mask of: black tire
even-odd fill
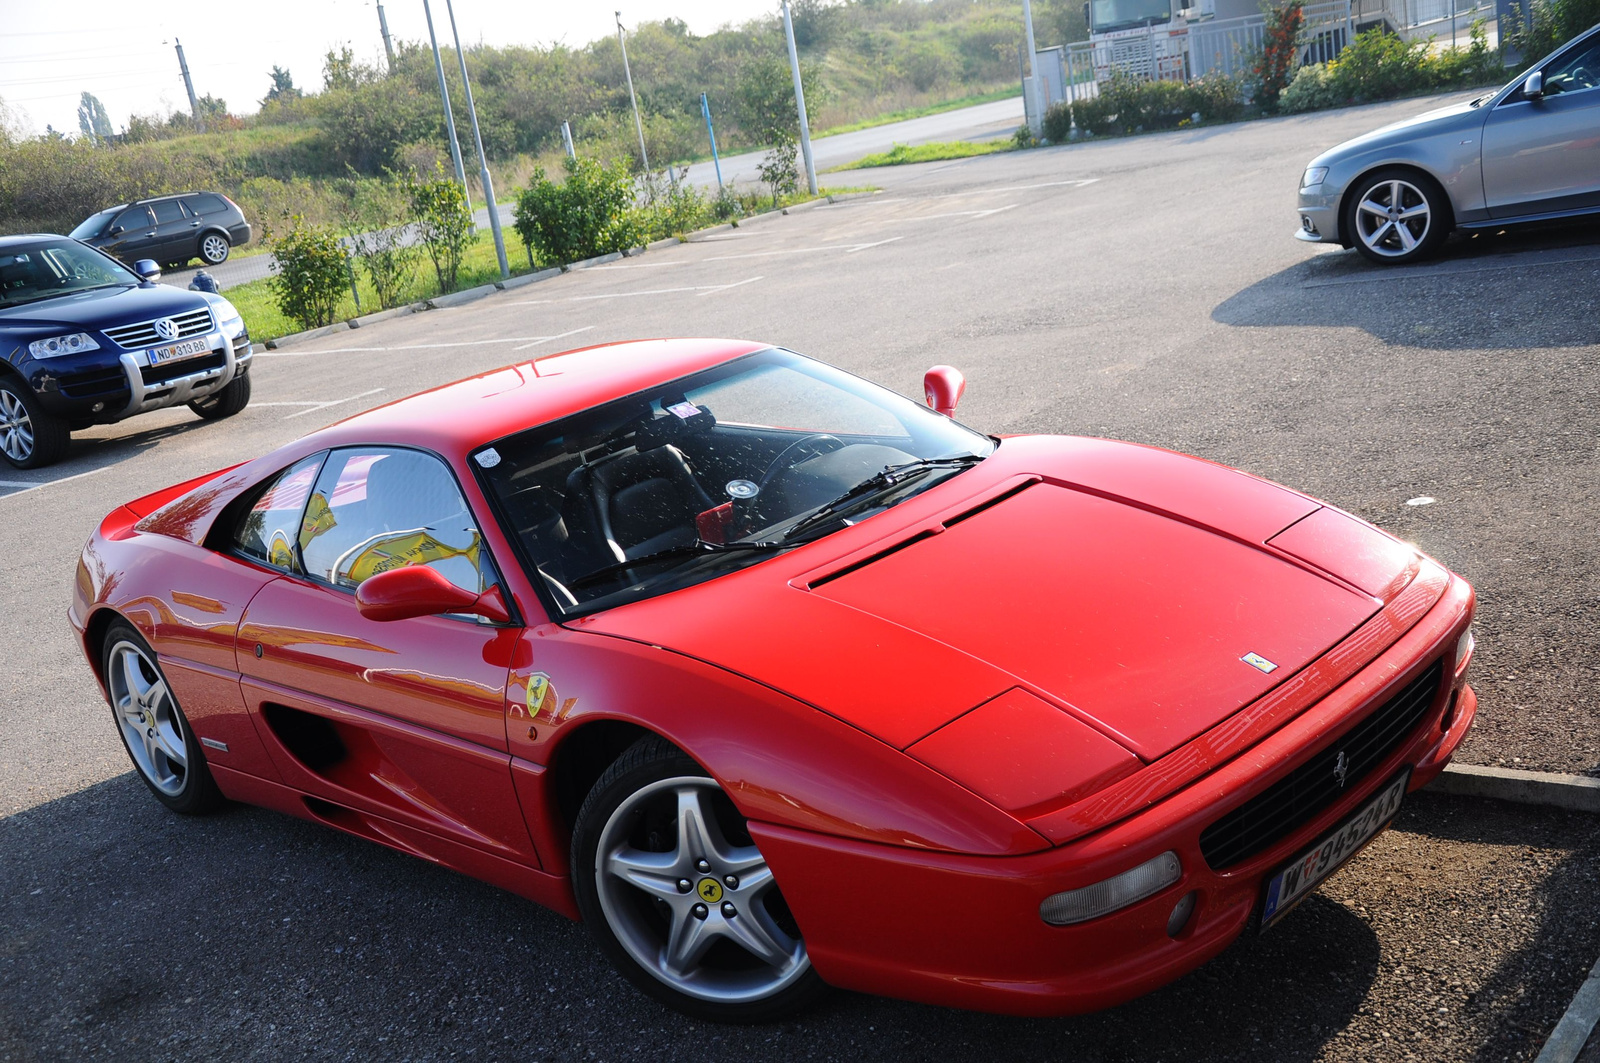
[[[1423,260],[1435,254],[1454,227],[1453,211],[1448,197],[1435,180],[1420,171],[1399,167],[1391,167],[1372,172],[1353,185],[1345,203],[1343,225],[1350,244],[1368,260],[1381,265],[1406,264]],[[1396,210],[1385,213],[1376,208],[1386,209],[1396,205]]]
[[[782,974],[721,937],[693,961],[695,976],[744,978],[753,981],[758,999],[705,999],[668,983],[668,976],[643,966],[619,936],[619,928],[634,941],[639,927],[648,926],[654,914],[661,920],[663,942],[673,919],[667,902],[639,888],[605,881],[609,898],[634,898],[636,907],[614,921],[601,897],[602,877],[610,874],[600,866],[599,849],[608,826],[614,826],[630,844],[637,841],[650,852],[686,852],[677,840],[676,817],[666,828],[647,802],[673,799],[673,791],[659,788],[683,784],[701,788],[714,815],[713,833],[730,853],[754,853],[741,816],[703,768],[667,741],[651,735],[634,744],[601,775],[582,805],[572,839],[572,877],[579,908],[603,953],[630,982],[647,994],[674,1009],[702,1019],[728,1023],[767,1023],[809,1008],[830,990],[804,957],[803,943],[775,885],[744,897],[734,876],[725,892],[717,881],[718,869],[687,872],[706,875],[692,892],[678,888],[685,902],[693,902],[697,892],[717,908],[696,918],[706,927],[733,925],[736,918],[750,925],[778,926],[794,947],[799,961]],[[672,841],[660,840],[663,829],[672,835]],[[716,897],[704,891],[709,878]],[[749,906],[741,913],[733,902]]]
[[[0,455],[12,466],[25,469],[39,468],[61,460],[67,453],[70,440],[70,429],[67,421],[48,412],[31,389],[13,377],[0,377]]]
[[[239,372],[231,381],[220,390],[205,398],[193,401],[188,404],[190,409],[203,419],[217,420],[232,416],[243,410],[248,404],[251,394],[251,382],[247,372]]]
[[[187,815],[201,815],[214,811],[225,802],[208,768],[201,743],[194,734],[147,640],[128,622],[119,619],[108,627],[101,649],[102,670],[117,731],[137,773],[157,799],[172,811]],[[130,659],[151,693],[147,702],[138,697],[129,698],[121,696],[135,688],[127,673]],[[151,738],[137,751],[129,739],[143,728]],[[165,751],[175,748],[182,751],[181,766]]]
[[[206,263],[213,266],[219,265],[228,259],[231,248],[231,242],[226,234],[216,230],[212,230],[202,234],[197,245],[197,254]]]

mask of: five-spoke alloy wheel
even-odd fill
[[[1362,180],[1348,202],[1346,221],[1351,241],[1358,251],[1370,260],[1386,264],[1398,264],[1417,260],[1431,254],[1448,234],[1452,224],[1448,205],[1442,192],[1435,183],[1421,175],[1403,170],[1382,170]]]
[[[207,812],[221,801],[196,739],[146,641],[126,623],[116,622],[107,633],[103,659],[103,673],[119,733],[138,772],[157,798],[175,811],[186,813]]]
[[[766,1022],[804,1007],[826,988],[810,965],[803,940],[765,860],[745,829],[744,821],[720,787],[678,749],[652,737],[632,746],[597,782],[580,812],[573,848],[574,883],[583,913],[611,960],[640,988],[679,1010],[718,1021]]]

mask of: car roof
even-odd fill
[[[71,237],[50,233],[25,233],[0,236],[0,248],[12,246],[23,243],[31,243],[43,239],[49,239],[71,241]]]
[[[308,436],[300,443],[321,448],[368,444],[414,445],[458,457],[497,439],[770,347],[766,342],[699,338],[644,340],[598,345],[544,356],[457,381],[369,410]]]

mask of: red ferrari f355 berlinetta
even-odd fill
[[[1437,563],[1359,519],[1251,475],[1161,449],[1085,437],[985,437],[950,418],[964,385],[954,368],[928,371],[927,408],[825,364],[761,343],[672,339],[600,346],[513,365],[368,411],[251,461],[129,502],[106,517],[84,549],[70,615],[138,773],[167,807],[198,814],[229,798],[311,819],[473,875],[590,924],[603,951],[640,989],[681,1010],[720,1020],[765,1021],[806,1005],[829,985],[946,1005],[1027,1015],[1105,1008],[1168,982],[1280,918],[1391,821],[1406,795],[1438,775],[1471,725],[1472,588]]]

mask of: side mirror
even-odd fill
[[[963,395],[966,384],[963,374],[956,368],[945,365],[937,365],[927,371],[924,378],[924,386],[926,402],[929,407],[946,416],[953,417],[957,406]]]
[[[126,231],[124,227],[120,225],[113,225],[109,231],[109,235],[113,236],[117,236],[122,234]]]
[[[411,565],[377,574],[362,582],[355,592],[359,612],[365,618],[383,622],[450,613],[466,613],[480,615],[491,621],[502,623],[509,620],[509,615],[497,586],[478,594],[456,586],[434,569],[419,565]]]
[[[1536,71],[1529,74],[1523,84],[1523,94],[1530,99],[1542,98],[1544,94],[1542,71]]]
[[[158,281],[161,277],[161,269],[156,261],[148,259],[137,260],[134,266],[134,272],[143,280],[151,282]]]

